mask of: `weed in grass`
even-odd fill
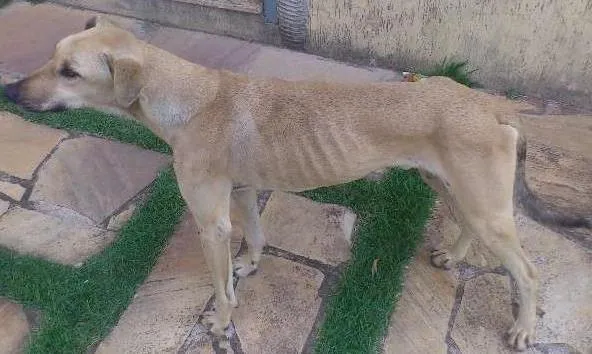
[[[467,66],[468,64],[466,61],[462,62],[449,61],[445,58],[440,64],[433,68],[422,73],[423,75],[428,76],[443,76],[451,78],[457,82],[470,87],[479,87],[480,85],[475,81],[471,77],[473,73],[477,71],[477,69],[472,70],[468,70]]]

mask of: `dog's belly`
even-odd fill
[[[419,152],[412,142],[398,141],[395,136],[391,141],[374,141],[366,136],[355,135],[341,132],[332,134],[309,135],[290,139],[268,141],[259,148],[254,150],[247,160],[240,161],[240,168],[236,169],[235,179],[241,184],[250,185],[259,189],[275,189],[295,192],[344,183],[362,178],[374,171],[385,169],[396,165],[408,168],[417,166],[420,159]]]

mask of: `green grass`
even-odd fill
[[[183,212],[184,207],[172,170],[167,170],[160,175],[153,187],[149,198],[120,232],[114,244],[89,260],[80,268],[69,267],[22,255],[0,248],[0,295],[40,310],[42,319],[38,331],[34,332],[28,349],[29,353],[83,353],[103,338],[114,325],[151,269]],[[340,204],[350,208],[359,215],[357,235],[353,248],[351,260],[347,266],[334,294],[329,299],[325,323],[321,327],[316,347],[317,353],[370,353],[378,351],[391,314],[402,288],[404,267],[409,261],[421,238],[423,227],[432,206],[432,193],[416,173],[394,169],[380,182],[371,182],[362,180],[339,186],[314,190],[303,194],[318,201]],[[24,111],[5,99],[3,88],[0,86],[0,109],[15,113],[30,121],[72,131],[81,132],[134,144],[156,151],[170,153],[170,147],[138,123],[90,110],[73,110],[57,113],[33,113]],[[373,275],[372,266],[377,258],[377,272]]]
[[[431,69],[421,73],[422,75],[427,76],[445,76],[450,78],[460,83],[469,87],[480,87],[479,83],[473,80],[471,76],[477,71],[476,69],[472,70],[467,69],[468,64],[466,61],[462,62],[450,61],[445,58],[442,62]]]
[[[315,349],[316,353],[374,353],[379,352],[382,339],[386,332],[391,314],[402,289],[404,270],[421,240],[425,222],[430,212],[433,200],[433,194],[416,173],[394,169],[387,174],[383,180],[376,182],[361,180],[335,187],[318,189],[303,194],[317,201],[340,204],[350,208],[360,217],[351,259],[340,281],[336,293],[329,299],[325,322],[321,327]],[[377,259],[377,272],[373,274],[372,267]]]

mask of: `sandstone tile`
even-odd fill
[[[97,13],[75,9],[47,3],[32,5],[27,2],[15,2],[0,12],[0,42],[3,48],[10,48],[10,50],[4,50],[0,52],[0,69],[15,72],[28,73],[42,66],[51,56],[58,41],[70,34],[82,31],[87,20]],[[133,32],[140,38],[148,38],[151,26],[146,26],[145,22],[116,16],[107,15],[106,17],[117,20],[117,23]]]
[[[572,212],[582,215],[590,215],[592,208],[592,116],[522,116],[522,125],[528,139],[529,145],[527,161],[527,181],[534,191],[550,204],[556,205]]]
[[[186,214],[145,283],[139,288],[133,300],[107,338],[99,345],[97,353],[169,353],[176,352],[182,346],[203,308],[213,293],[210,277],[193,220],[190,215]]]
[[[225,69],[254,76],[267,77],[276,77],[291,80],[304,80],[309,79],[348,82],[353,83],[379,81],[398,81],[403,77],[393,71],[375,68],[366,68],[354,66],[313,55],[296,52],[292,51],[210,34],[162,27],[155,31],[151,38],[150,43],[167,50],[187,60],[212,68]]]
[[[26,316],[21,305],[12,302],[5,298],[0,298],[0,352],[7,354],[15,354],[23,352],[23,347],[30,331],[30,327]]]
[[[10,70],[27,73],[43,65],[49,58],[59,40],[69,34],[82,30],[86,20],[81,11],[67,9],[59,6],[45,4],[33,6],[24,2],[19,2],[8,7],[0,13],[0,42],[4,48],[8,48],[12,50],[3,50],[0,54],[0,62]]]
[[[322,273],[312,268],[283,259],[270,256],[263,256],[259,270],[255,275],[240,280],[237,289],[237,296],[240,304],[233,314],[233,319],[237,333],[245,353],[300,353],[312,328],[321,302],[318,291],[323,279]]]
[[[460,310],[458,314],[451,334],[453,339],[458,346],[462,353],[512,353],[504,341],[503,335],[513,322],[513,317],[511,311],[511,301],[508,277],[495,274],[485,274],[467,282],[465,288]]]
[[[10,203],[9,202],[4,200],[0,200],[0,217],[7,211],[10,205]]]
[[[448,324],[456,294],[457,280],[453,273],[441,270],[431,266],[429,258],[429,247],[424,247],[418,251],[417,255],[407,269],[403,292],[392,315],[387,337],[385,339],[383,350],[384,354],[400,354],[447,353],[447,346],[445,340],[448,329]]]
[[[235,71],[242,72],[250,75],[264,77],[275,77],[287,80],[315,80],[354,83],[385,81],[399,81],[403,78],[400,74],[393,71],[376,68],[359,67],[312,55],[273,47],[261,46],[260,50],[254,53],[248,60],[234,68]]]
[[[261,218],[262,225],[268,244],[300,255],[318,260],[332,265],[336,265],[349,259],[351,236],[356,218],[355,214],[344,207],[336,205],[316,203],[306,198],[283,192],[274,192],[267,203]]]
[[[186,60],[211,68],[232,70],[235,71],[240,67],[259,51],[262,45],[227,37],[219,36],[205,33],[164,27],[161,27],[155,31],[149,42],[154,45],[170,52]]]
[[[115,234],[83,223],[77,223],[70,220],[34,211],[16,207],[6,213],[0,220],[0,245],[10,248],[18,252],[38,256],[64,264],[78,264],[94,254],[100,251],[114,239]]]
[[[116,231],[122,228],[133,215],[137,207],[137,204],[131,204],[126,208],[122,211],[116,215],[112,216],[109,220],[107,227],[108,230]]]
[[[35,169],[58,143],[62,139],[67,136],[65,132],[28,122],[21,118],[13,114],[6,112],[0,112],[0,170],[8,174],[21,178],[30,179]]]
[[[20,185],[2,181],[0,181],[0,193],[4,193],[5,194],[11,198],[17,201],[19,201],[22,197],[25,191],[25,189],[21,186]]]
[[[522,243],[530,258],[538,269],[540,279],[538,304],[546,314],[537,322],[537,342],[546,343],[565,343],[575,348],[582,353],[589,353],[592,349],[592,250],[587,250],[556,233],[519,214],[517,223]]]
[[[131,145],[92,137],[83,137],[64,141],[60,146],[49,161],[39,171],[39,177],[29,200],[36,201],[41,201],[68,207],[86,216],[99,223],[106,219],[122,205],[136,195],[154,180],[159,170],[163,168],[170,160],[168,156]]]

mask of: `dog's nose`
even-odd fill
[[[13,101],[13,102],[17,103],[19,102],[20,94],[20,88],[22,80],[11,84],[8,84],[5,88],[5,93],[9,100]]]

